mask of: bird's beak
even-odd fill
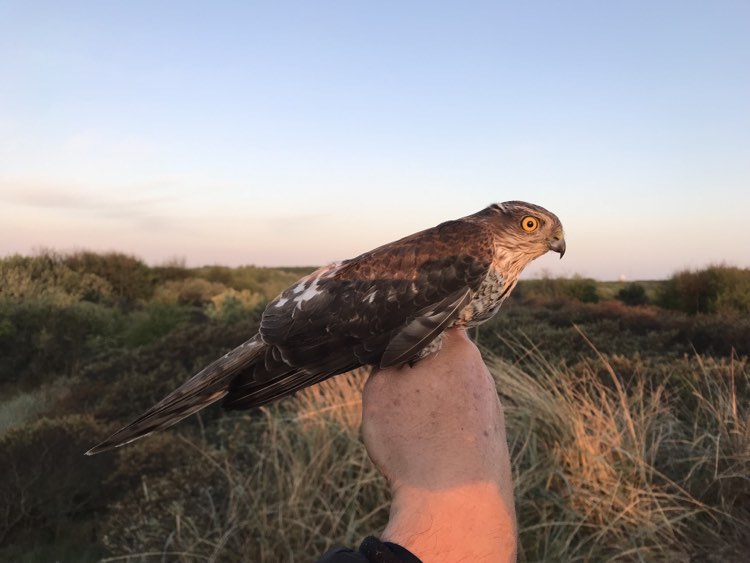
[[[549,249],[556,252],[560,255],[561,259],[565,253],[566,249],[566,245],[564,237],[562,231],[558,231],[555,235],[554,239],[549,242]]]

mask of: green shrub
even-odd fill
[[[68,379],[60,378],[50,383],[44,384],[34,390],[19,392],[0,401],[0,435],[10,428],[20,426],[31,420],[35,420],[38,416],[46,411],[67,395],[70,383]]]
[[[256,311],[259,315],[264,308],[267,300],[261,293],[254,293],[247,290],[238,291],[233,289],[229,289],[211,298],[211,304],[207,309],[207,313],[211,318],[227,322],[237,322],[249,316],[251,311]]]
[[[750,314],[750,270],[724,266],[712,266],[705,269],[693,271],[687,270],[675,274],[663,284],[657,298],[657,303],[664,308],[679,310],[691,314],[708,314],[717,312],[746,314]]]
[[[157,285],[170,281],[176,281],[191,277],[191,271],[186,267],[185,258],[174,258],[151,268],[155,283]]]
[[[633,282],[618,291],[617,295],[617,299],[629,306],[634,306],[645,305],[648,301],[645,288],[640,283]]]
[[[574,299],[584,303],[597,303],[599,300],[596,281],[592,279],[575,277],[568,280],[566,280],[565,289],[566,294]]]
[[[0,299],[39,299],[62,306],[74,304],[79,301],[106,302],[111,298],[112,290],[108,282],[94,273],[86,271],[75,271],[65,264],[63,256],[52,252],[46,252],[33,257],[12,256],[0,259]]]
[[[274,268],[266,268],[251,266],[244,266],[236,268],[231,268],[219,266],[210,266],[193,270],[195,275],[213,282],[218,282],[236,290],[245,290],[262,295],[267,300],[273,299],[282,291],[299,279],[304,273],[309,273],[307,268],[292,268],[288,269]]]
[[[571,278],[558,278],[546,277],[539,279],[521,281],[512,295],[513,300],[534,303],[542,303],[561,302],[573,300],[585,303],[595,303],[599,301],[597,282],[592,279],[575,276]]]
[[[132,313],[125,335],[125,343],[130,346],[137,346],[156,341],[168,334],[187,321],[190,316],[190,309],[175,304],[165,303],[157,303],[151,302],[141,309]]]
[[[564,289],[565,278],[554,278],[545,275],[542,279],[521,280],[509,298],[513,301],[526,302],[554,302],[564,300],[566,296],[565,287]]]
[[[169,303],[183,305],[188,305],[201,307],[211,303],[213,298],[223,292],[227,289],[224,284],[217,282],[212,282],[199,278],[190,277],[185,279],[168,281],[156,288],[153,298],[154,301],[161,303]]]
[[[150,268],[139,259],[133,256],[117,252],[103,253],[98,253],[87,251],[82,251],[67,255],[63,259],[63,263],[73,271],[93,274],[107,281],[111,288],[113,296],[124,302],[131,302],[140,299],[147,299],[152,295],[155,285],[155,277]]]
[[[750,317],[745,316],[739,317],[735,314],[727,315],[713,314],[715,315],[694,315],[687,321],[680,322],[680,329],[676,337],[690,343],[695,353],[717,356],[729,356],[735,353],[742,356],[750,356]]]
[[[77,380],[71,384],[69,393],[58,407],[57,413],[74,412],[90,412],[95,414],[99,420],[113,425],[127,422],[155,403],[206,365],[252,336],[257,329],[258,316],[249,315],[238,323],[213,322],[204,317],[193,317],[159,339],[149,340],[135,348],[118,348],[98,356],[81,368]],[[207,409],[202,413],[204,420],[219,417],[220,409]],[[195,423],[194,417],[182,424]]]
[[[119,327],[119,314],[109,308],[89,302],[81,302],[69,305],[61,305],[53,301],[43,300],[0,299],[0,384],[18,384],[25,388],[62,375],[70,375],[99,349],[101,342],[111,336]]]

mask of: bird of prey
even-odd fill
[[[266,305],[257,334],[202,370],[137,419],[88,451],[88,455],[106,451],[170,426],[219,399],[225,409],[245,409],[260,406],[338,374],[366,365],[385,368],[410,364],[439,349],[443,331],[451,327],[473,327],[493,317],[515,286],[520,273],[529,262],[551,250],[563,255],[566,247],[561,223],[555,215],[540,206],[518,201],[495,204],[464,218],[443,223],[349,259],[323,267],[298,281]]]

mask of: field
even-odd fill
[[[81,253],[0,259],[0,561],[312,561],[335,542],[354,546],[366,535],[380,531],[388,516],[388,496],[383,481],[370,462],[359,438],[360,390],[367,373],[358,372],[339,377],[264,409],[228,414],[212,407],[172,429],[106,454],[84,458],[84,451],[152,404],[214,358],[246,339],[256,329],[264,303],[311,268],[187,268],[179,262],[151,268],[130,255]],[[668,280],[616,285],[578,278],[523,281],[496,318],[475,333],[505,406],[513,464],[522,561],[744,561],[750,545],[750,271],[716,265],[697,272],[679,272]]]

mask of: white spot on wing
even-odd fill
[[[318,289],[319,278],[316,277],[313,281],[311,285],[308,287],[295,298],[294,299],[296,309],[301,309],[303,303],[312,299],[323,292]]]
[[[312,299],[322,292],[318,287],[319,281],[334,276],[342,262],[335,262],[324,267],[314,272],[300,280],[295,286],[285,292],[286,296],[290,294],[297,296],[291,299],[295,304],[295,309],[301,309],[303,303]],[[289,299],[283,298],[277,302],[275,306],[279,307],[285,305]]]
[[[277,307],[281,307],[287,303],[289,299],[285,298],[281,298],[276,302],[274,306]]]
[[[370,304],[372,304],[375,298],[375,296],[377,292],[377,290],[374,291],[373,291],[366,297],[366,301]]]
[[[317,279],[302,293],[296,299],[297,302],[303,302],[309,300],[313,298],[321,292],[317,289],[319,279]]]

